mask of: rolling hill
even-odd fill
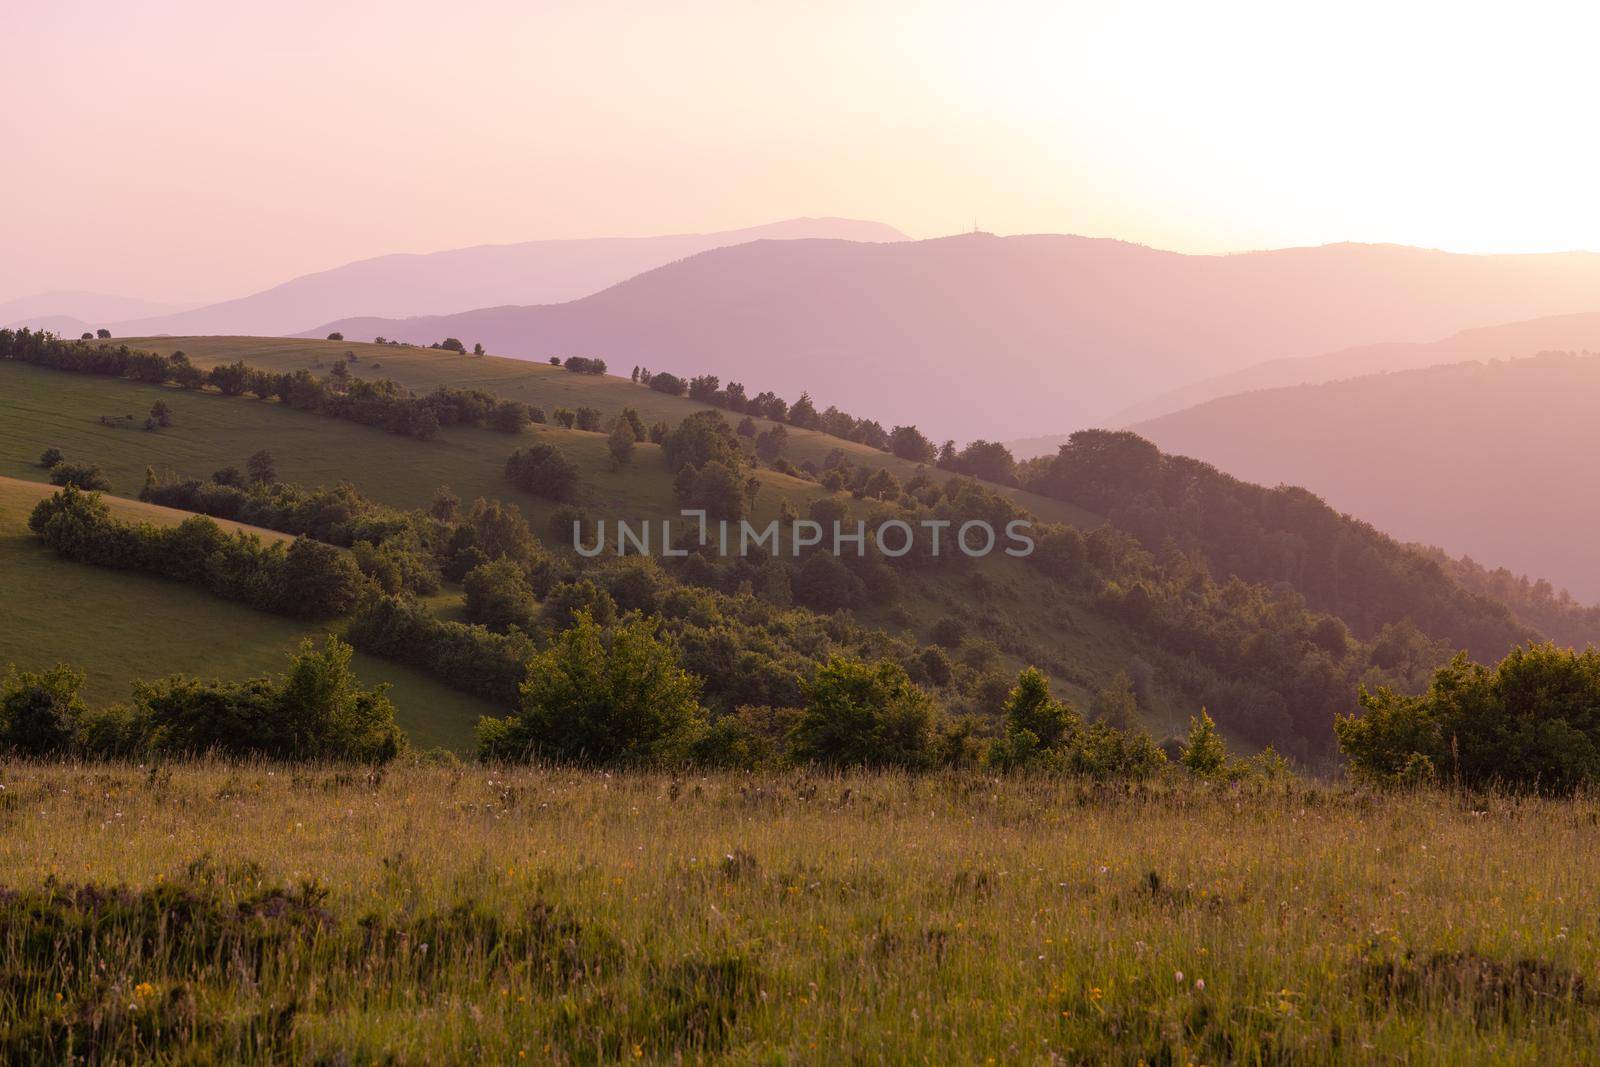
[[[1531,631],[1506,606],[1464,595],[1447,569],[1307,500],[1287,499],[1244,485],[1223,490],[1222,495],[1261,500],[1248,527],[1270,550],[1283,578],[1269,585],[1211,544],[1227,524],[1193,524],[1180,499],[1157,514],[1103,491],[1118,477],[1116,456],[1089,451],[1039,484],[1049,495],[989,487],[1042,518],[1062,521],[1042,559],[1028,562],[997,556],[952,565],[893,567],[872,593],[840,615],[798,609],[761,631],[716,629],[714,618],[686,619],[698,664],[727,691],[735,679],[770,677],[776,660],[756,673],[727,667],[730,639],[749,656],[775,640],[792,655],[802,634],[810,657],[843,640],[900,648],[913,664],[944,655],[924,644],[954,623],[960,675],[945,694],[953,708],[990,716],[1021,665],[1041,665],[1068,699],[1085,709],[1120,672],[1135,680],[1140,716],[1159,734],[1179,733],[1188,714],[1205,705],[1241,744],[1275,744],[1308,759],[1326,759],[1332,715],[1348,710],[1356,682],[1412,684],[1452,647],[1443,637],[1459,631],[1494,654]],[[516,504],[559,553],[548,522],[555,505],[513,486],[501,475],[507,453],[533,442],[553,443],[577,466],[581,503],[593,516],[652,517],[676,514],[672,473],[656,445],[640,444],[633,462],[617,469],[607,459],[605,434],[538,424],[517,435],[453,424],[422,440],[267,400],[60,370],[12,359],[0,360],[0,474],[43,480],[37,458],[43,447],[60,447],[71,460],[101,463],[117,493],[135,493],[148,466],[200,478],[265,446],[273,452],[281,479],[307,486],[345,481],[374,499],[403,507],[423,507],[439,485]],[[354,353],[358,375],[390,375],[419,392],[445,380],[547,407],[579,403],[613,415],[629,405],[672,426],[705,407],[609,376],[583,375],[545,365],[427,349],[270,338],[183,338],[159,342],[184,347],[201,367],[246,360],[255,367],[322,374]],[[867,518],[884,506],[761,466],[752,517],[761,520],[827,503]],[[721,591],[723,611],[762,614],[790,602],[784,589],[769,594],[762,573],[725,563],[668,571],[677,581]],[[950,476],[838,438],[791,427],[790,457],[825,458],[836,450],[866,471],[880,467],[908,488],[919,473],[938,481]],[[1367,546],[1388,562],[1361,569],[1369,579],[1387,570],[1404,580],[1373,601],[1353,588],[1331,592],[1309,580],[1338,580],[1340,543]],[[1297,590],[1291,543],[1297,515],[1313,518],[1332,554]],[[140,414],[159,398],[169,403],[174,425],[153,433],[103,425],[100,415]],[[1153,521],[1170,524],[1203,555],[1168,552],[1156,538],[1139,547]],[[1128,525],[1114,532],[1082,504],[1101,497],[1116,504]],[[452,618],[460,611],[460,594],[450,587],[430,605]],[[887,507],[915,516],[921,503],[897,489]],[[1348,625],[1321,614],[1353,595]],[[1439,606],[1455,603],[1472,619],[1439,618]],[[624,576],[596,562],[596,582]],[[1411,615],[1427,630],[1392,626]],[[1174,458],[1170,471],[1193,470]]]
[[[1392,340],[1424,341],[1458,330],[1521,318],[1593,310],[1600,290],[1600,254],[1472,256],[1393,246],[1341,245],[1217,256],[1189,256],[1114,241],[1052,235],[1007,237],[972,234],[934,240],[880,244],[820,240],[753,243],[701,253],[565,305],[492,307],[443,317],[340,319],[307,331],[306,336],[386,337],[427,344],[451,335],[499,354],[531,358],[596,355],[620,372],[635,364],[682,374],[708,372],[793,396],[808,389],[818,405],[867,410],[886,423],[916,423],[937,436],[1012,438],[1088,425],[1172,385],[1203,380],[1268,360]]]
[[[298,277],[258,293],[177,313],[120,315],[117,322],[91,321],[86,328],[106,326],[116,334],[205,334],[272,335],[302,331],[328,319],[353,315],[402,316],[449,313],[498,304],[563,302],[588,295],[649,269],[710,249],[750,241],[825,237],[867,242],[904,241],[904,235],[884,224],[832,218],[802,218],[732,231],[647,237],[551,240],[460,248],[431,253],[385,255]],[[39,329],[51,324],[29,323]]]
[[[1592,548],[1592,531],[1600,527],[1600,489],[1591,460],[1600,448],[1600,357],[1548,354],[1510,361],[1472,362],[1310,385],[1258,391],[1215,400],[1135,426],[1134,430],[1167,450],[1195,456],[1252,482],[1300,484],[1401,538],[1434,544],[1484,563],[1550,579],[1586,601],[1600,600],[1600,567]]]
[[[0,327],[32,326],[36,329],[48,329],[71,337],[110,322],[172,314],[180,310],[174,306],[153,301],[100,293],[80,291],[51,291],[0,301]]]
[[[149,575],[84,566],[56,558],[27,531],[26,520],[34,505],[54,490],[44,484],[0,476],[0,574],[4,575],[6,625],[0,627],[0,672],[10,663],[35,671],[62,661],[83,668],[89,676],[85,694],[97,704],[128,699],[131,682],[175,673],[234,679],[280,671],[302,638],[319,636],[326,628],[256,611],[235,603],[218,600],[199,588],[171,583]],[[398,719],[415,744],[467,750],[477,717],[500,712],[489,703],[452,690],[422,672],[359,653],[353,665],[365,684],[389,683]],[[184,520],[189,514],[128,499],[107,498],[116,516],[168,526]],[[269,541],[283,537],[271,531],[253,531]]]

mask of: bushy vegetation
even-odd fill
[[[543,414],[525,406],[526,419],[515,417],[503,401],[481,391],[441,386],[420,398],[389,379],[363,379],[351,373],[347,362],[338,362],[327,377],[318,377],[305,368],[292,372],[275,372],[252,367],[240,360],[201,371],[181,351],[170,356],[131,349],[126,345],[111,346],[61,340],[50,334],[24,330],[0,330],[0,359],[12,359],[66,371],[126,378],[150,384],[170,383],[186,389],[214,388],[226,396],[251,396],[421,439],[432,438],[442,426],[462,425],[485,426],[518,433],[528,420],[543,421]]]
[[[175,580],[203,585],[218,596],[244,602],[259,609],[306,618],[329,618],[349,612],[363,588],[363,575],[349,556],[330,546],[307,538],[298,538],[286,548],[282,542],[266,542],[258,535],[240,531],[229,535],[211,519],[197,516],[173,528],[115,519],[99,494],[82,492],[69,486],[38,505],[30,515],[29,526],[50,548],[66,558],[101,566],[150,572]]]
[[[1470,662],[1464,652],[1435,673],[1427,691],[1414,697],[1384,687],[1360,693],[1363,715],[1339,717],[1335,730],[1354,776],[1371,782],[1421,784],[1443,778],[1473,787],[1500,786],[1564,793],[1600,781],[1600,653],[1591,648],[1581,652],[1545,644],[1515,648],[1494,667]]]
[[[35,757],[70,756],[93,758],[162,755],[189,757],[211,754],[292,760],[315,759],[363,763],[386,762],[400,753],[406,743],[383,687],[364,689],[350,667],[352,648],[330,635],[320,650],[307,639],[281,678],[262,677],[239,682],[206,682],[182,676],[135,684],[132,703],[91,710],[81,696],[85,675],[65,665],[38,674],[11,669],[0,683],[0,751]]]

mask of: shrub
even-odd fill
[[[1182,746],[1179,762],[1194,776],[1204,778],[1210,778],[1220,776],[1228,767],[1228,758],[1226,748],[1214,722],[1203,708],[1199,716],[1190,718],[1188,735]]]
[[[39,462],[40,466],[48,470],[63,462],[64,458],[63,453],[57,448],[52,447],[47,449],[41,454]]]
[[[575,493],[579,477],[578,467],[565,457],[556,446],[541,442],[516,451],[508,459],[505,466],[505,477],[523,490],[535,495],[558,501],[569,501]]]
[[[527,630],[537,609],[537,602],[519,567],[510,560],[503,559],[479,565],[464,577],[465,611],[469,621],[487,626],[492,630],[503,631],[514,625]]]
[[[901,666],[888,660],[869,663],[836,655],[817,670],[815,677],[806,687],[807,706],[795,735],[795,757],[832,766],[852,766],[924,768],[933,763],[936,716],[933,700],[912,683]]]
[[[51,466],[50,477],[51,484],[65,487],[69,486],[80,490],[103,491],[110,489],[110,484],[99,464],[77,463],[69,463],[61,461]]]
[[[1359,694],[1364,715],[1338,718],[1335,730],[1354,777],[1378,784],[1425,779],[1437,773],[1451,776],[1474,788],[1494,784],[1561,794],[1600,779],[1600,653],[1592,648],[1579,652],[1549,644],[1531,644],[1515,648],[1493,668],[1471,662],[1463,652],[1435,673],[1427,692],[1417,696],[1398,694],[1386,687]]]
[[[698,702],[700,682],[680,667],[675,647],[658,633],[658,622],[635,616],[604,629],[586,613],[529,664],[519,715],[503,719],[483,719],[478,728],[480,755],[489,759],[541,757],[599,765],[652,764],[679,758],[703,725],[703,711]]]
[[[0,752],[9,751],[35,756],[64,752],[72,745],[80,717],[88,710],[80,695],[87,678],[83,672],[63,664],[42,673],[20,672],[13,666],[0,682]]]

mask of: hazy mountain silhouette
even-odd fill
[[[280,335],[302,330],[333,318],[356,315],[401,316],[445,314],[502,303],[537,304],[567,301],[595,292],[644,271],[709,249],[761,239],[838,238],[861,241],[901,241],[905,235],[882,223],[831,218],[802,218],[733,231],[631,238],[552,240],[462,248],[426,254],[394,254],[358,261],[326,271],[302,276],[255,294],[174,314],[111,324],[114,333],[127,336],[217,334]]]
[[[1349,348],[1316,356],[1273,360],[1171,391],[1124,409],[1109,420],[1111,426],[1129,425],[1221,397],[1257,389],[1318,383],[1382,372],[1414,369],[1464,361],[1525,356],[1547,351],[1600,351],[1600,311],[1547,317],[1462,331],[1449,337],[1428,343],[1392,342]]]
[[[124,320],[172,313],[178,310],[177,306],[148,300],[86,291],[63,290],[34,294],[0,302],[0,326],[17,326],[26,325],[65,334],[69,328],[94,329]]]
[[[558,306],[509,306],[417,319],[347,318],[309,330],[430,343],[451,335],[499,354],[536,358],[579,354],[602,357],[623,374],[635,364],[682,374],[708,372],[795,397],[806,388],[820,405],[834,404],[891,422],[916,422],[933,434],[1003,439],[1103,422],[1106,414],[1158,392],[1286,355],[1304,355],[1383,340],[1422,340],[1510,319],[1589,310],[1600,302],[1600,254],[1471,256],[1395,246],[1349,244],[1219,256],[1188,256],[1115,241],[1065,236],[967,236],[879,245],[823,240],[751,243],[707,252],[636,277],[603,292]]]
[[[1510,361],[1473,362],[1249,393],[1219,399],[1130,428],[1166,450],[1196,457],[1249,482],[1299,484],[1403,540],[1428,542],[1487,564],[1547,577],[1587,601],[1600,600],[1600,559],[1593,547],[1594,530],[1600,529],[1600,477],[1592,460],[1600,449],[1600,356],[1549,353]]]

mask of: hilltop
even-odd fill
[[[1266,360],[1387,341],[1426,341],[1458,330],[1536,316],[1591,311],[1600,285],[1600,254],[1473,256],[1394,246],[1338,245],[1214,256],[1177,254],[1111,240],[1052,235],[1004,237],[971,235],[883,244],[821,240],[756,242],[711,251],[656,269],[583,299],[555,305],[490,307],[454,315],[411,318],[344,317],[304,332],[432,343],[450,335],[498,354],[537,359],[578,355],[603,358],[617,368],[639,364],[684,375],[708,373],[761,384],[791,397],[806,388],[820,405],[868,410],[886,423],[915,422],[939,437],[1007,439],[1103,423],[1106,415],[1180,383],[1200,381]]]
[[[397,253],[365,259],[292,279],[256,293],[183,311],[71,314],[85,321],[83,329],[107,327],[117,334],[285,334],[305,330],[331,318],[355,315],[400,316],[449,313],[508,303],[547,303],[577,299],[650,269],[710,249],[757,240],[829,238],[868,242],[905,240],[903,233],[881,223],[831,218],[800,218],[737,230],[646,237],[546,240],[468,247],[428,253]],[[49,323],[28,321],[35,328],[57,328]]]

